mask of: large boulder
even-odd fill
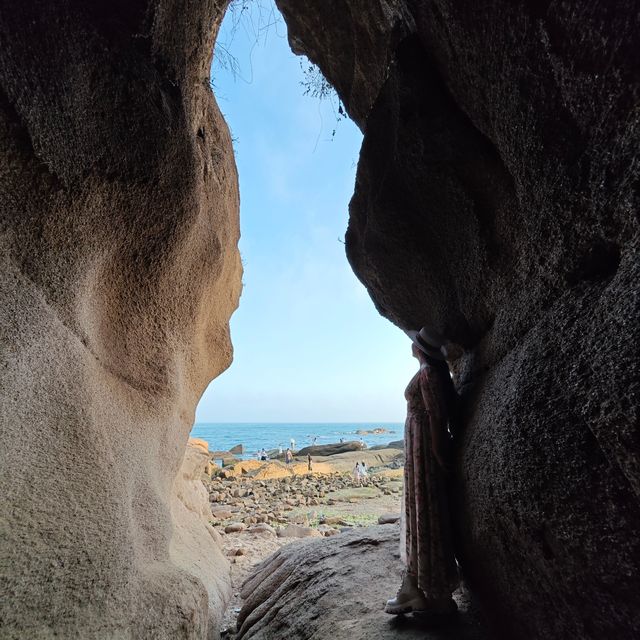
[[[404,450],[404,440],[398,440],[396,441],[392,441],[385,445],[377,445],[369,448],[369,451],[375,451],[385,449],[399,449]]]
[[[464,405],[464,419],[456,431],[456,466],[453,496],[458,555],[467,574],[499,621],[517,638],[632,637],[640,633],[640,457],[638,452],[640,308],[637,285],[640,268],[638,216],[640,128],[638,117],[640,22],[637,2],[490,2],[350,0],[340,2],[277,0],[287,19],[291,46],[317,62],[364,133],[346,241],[348,258],[381,313],[404,329],[431,326],[465,347],[465,354],[453,364]]]
[[[366,445],[359,441],[348,441],[348,442],[328,444],[324,445],[318,445],[306,447],[296,453],[297,456],[305,456],[310,455],[313,457],[322,457],[329,456],[356,451],[360,451],[366,449]]]
[[[431,637],[429,623],[416,620],[401,620],[383,613],[385,600],[394,596],[401,582],[402,565],[399,558],[399,528],[395,526],[381,526],[357,530],[317,540],[302,540],[282,548],[258,566],[243,586],[241,592],[244,603],[238,617],[238,638],[248,640],[269,640],[275,638],[288,638],[292,640],[310,640],[314,638],[331,638],[335,640],[416,640],[443,638],[439,630]],[[461,640],[484,640],[487,636],[483,625],[465,593],[458,591],[455,596],[461,612],[446,632],[446,637]]]
[[[241,284],[237,179],[229,132],[211,92],[208,77],[215,34],[225,3],[209,2],[176,3],[171,0],[117,2],[112,5],[61,0],[53,3],[3,3],[0,30],[0,470],[0,615],[3,638],[202,638],[214,636],[226,585],[226,568],[200,513],[172,499],[197,401],[209,382],[232,362],[227,320],[237,305]],[[205,548],[212,554],[198,566]]]
[[[293,475],[293,471],[285,465],[279,462],[272,462],[263,463],[263,466],[252,476],[257,480],[261,480],[291,477]]]

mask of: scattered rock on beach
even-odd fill
[[[246,525],[242,522],[233,522],[225,527],[224,531],[228,534],[229,533],[235,533],[240,532],[246,529]]]
[[[231,511],[225,510],[216,510],[212,509],[212,515],[214,519],[219,520],[225,520],[229,519],[233,517],[233,513]]]
[[[340,532],[340,530],[327,525],[321,524],[320,524],[317,529],[317,530],[321,532],[323,536],[327,537],[341,533]]]
[[[378,520],[378,524],[382,525],[387,524],[393,524],[397,523],[400,519],[400,514],[386,513],[388,514],[383,514],[379,516]]]
[[[264,523],[259,523],[245,530],[247,534],[248,533],[253,533],[271,535],[276,536],[276,531],[273,527],[268,524],[263,522]]]
[[[290,524],[285,527],[278,529],[277,533],[278,537],[292,537],[296,538],[317,537],[323,537],[322,533],[316,529],[311,528],[294,524]]]
[[[345,521],[342,517],[338,516],[332,516],[328,517],[324,517],[320,519],[320,524],[330,525],[348,526],[348,522]]]

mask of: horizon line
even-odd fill
[[[334,424],[359,424],[384,423],[403,424],[403,420],[373,420],[369,421],[280,421],[222,421],[218,422],[204,421],[194,421],[194,424],[210,424],[214,425],[237,424],[284,424],[288,425],[305,424],[325,424],[329,425]]]

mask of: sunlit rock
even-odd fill
[[[240,295],[240,275],[237,178],[229,133],[208,85],[209,64],[222,7],[214,3],[195,4],[186,11],[165,0],[149,3],[136,1],[111,7],[100,3],[4,3],[0,30],[0,469],[1,636],[15,638],[204,638],[216,635],[215,621],[224,598],[226,563],[212,555],[206,565],[215,574],[205,578],[193,549],[196,541],[210,535],[200,513],[176,504],[172,499],[197,401],[209,382],[232,362],[228,322]],[[185,518],[173,523],[172,515],[185,510]]]

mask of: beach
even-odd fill
[[[280,548],[301,538],[313,537],[322,538],[331,537],[359,527],[382,523],[395,526],[399,517],[403,475],[403,449],[385,448],[352,450],[328,456],[312,455],[312,471],[308,469],[308,456],[297,455],[289,465],[282,460],[241,460],[223,467],[216,464],[221,452],[212,452],[210,463],[202,478],[209,495],[212,527],[220,535],[223,551],[230,561],[233,596],[224,615],[222,629],[223,636],[233,637],[236,617],[242,605],[239,593],[242,585],[255,566]],[[355,462],[365,463],[368,476],[359,482],[353,478]],[[358,442],[346,443],[346,448],[358,446]]]

